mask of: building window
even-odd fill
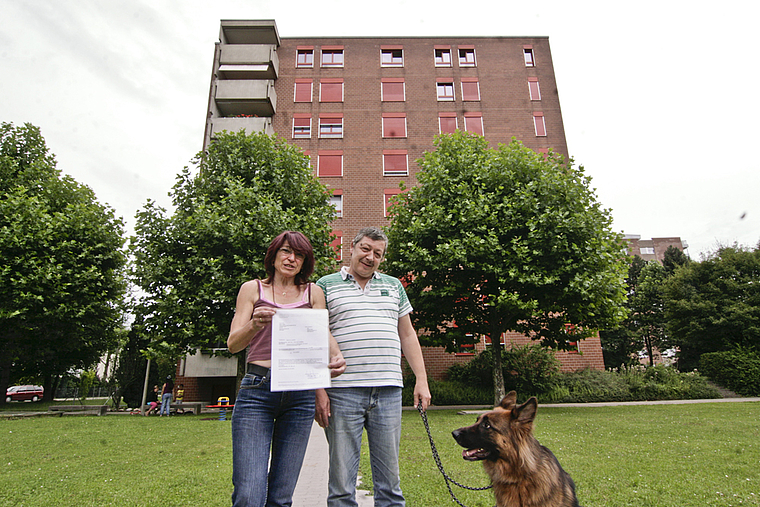
[[[459,67],[476,67],[475,50],[474,46],[459,46]]]
[[[654,247],[640,247],[640,254],[645,255],[653,255],[655,254]]]
[[[311,115],[301,115],[295,114],[293,120],[293,129],[292,138],[311,138]]]
[[[313,47],[299,47],[297,49],[296,68],[312,68],[314,60],[313,61],[314,53]]]
[[[456,131],[457,127],[457,120],[456,113],[439,113],[439,133],[443,134],[444,133],[452,134]]]
[[[324,79],[320,81],[320,93],[319,102],[343,102],[343,79]]]
[[[534,77],[529,77],[528,79],[530,98],[533,101],[537,101],[541,100],[538,78]]]
[[[480,135],[484,135],[483,122],[482,117],[482,113],[465,113],[464,117],[465,127],[465,131],[478,134]]]
[[[319,138],[343,138],[343,120],[342,116],[334,115],[324,117],[320,116],[319,121]]]
[[[343,199],[342,190],[333,190],[333,194],[330,198],[330,203],[335,209],[337,217],[343,217]]]
[[[459,343],[457,340],[457,350],[456,355],[474,355],[476,352],[475,348],[475,344],[471,343]],[[469,333],[465,335],[467,337],[468,341],[474,339],[474,335]]]
[[[383,150],[383,176],[404,176],[408,175],[408,155],[406,150]]]
[[[342,177],[342,162],[343,154],[342,150],[320,150],[318,153],[317,168],[317,177]]]
[[[382,119],[382,130],[384,138],[403,138],[407,137],[406,126],[406,117],[405,113],[384,113]]]
[[[384,217],[389,217],[388,212],[392,204],[391,202],[394,197],[401,193],[401,189],[395,188],[397,189],[384,189]]]
[[[533,112],[533,116],[536,136],[545,136],[547,135],[544,117],[542,112]]]
[[[343,48],[341,47],[323,46],[321,50],[321,67],[344,67],[344,57]]]
[[[381,66],[386,67],[403,67],[404,63],[403,58],[403,51],[402,47],[398,46],[381,46]]]
[[[294,98],[294,102],[312,102],[312,93],[313,83],[311,79],[296,79],[295,83]]]
[[[403,78],[383,78],[381,84],[381,101],[405,101],[405,83]]]
[[[443,81],[437,81],[437,97],[438,101],[454,101],[454,85],[453,80],[447,80]]]
[[[450,47],[446,46],[447,47],[435,47],[434,52],[434,61],[436,67],[451,67],[452,63],[451,56],[451,51]]]
[[[342,231],[335,231],[335,230],[331,232],[336,238],[329,244],[334,249],[336,254],[336,258],[338,261],[342,261]]]
[[[480,101],[479,84],[477,78],[462,78],[461,86],[462,96],[462,101]]]
[[[524,56],[525,66],[528,67],[533,67],[535,66],[535,62],[533,50],[532,46],[525,46],[524,49]]]

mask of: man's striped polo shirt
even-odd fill
[[[354,387],[403,386],[401,367],[401,350],[398,329],[398,319],[412,312],[412,308],[402,284],[397,278],[376,272],[368,282],[363,290],[349,273],[347,268],[343,267],[340,272],[322,277],[317,283],[325,292],[331,332],[337,341],[347,364],[345,372],[331,381],[332,387]]]

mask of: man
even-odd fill
[[[316,420],[326,431],[330,454],[328,507],[356,506],[355,491],[363,429],[367,431],[374,488],[374,503],[375,507],[404,506],[405,502],[400,486],[399,469],[399,447],[401,427],[402,352],[415,375],[414,404],[426,409],[431,399],[420,344],[410,318],[411,306],[401,282],[396,278],[376,272],[387,248],[387,237],[380,229],[369,227],[360,230],[352,242],[350,264],[337,273],[323,277],[317,283],[325,293],[331,331],[340,347],[347,364],[344,374],[332,380],[331,389],[317,391]]]

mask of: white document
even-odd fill
[[[271,391],[289,391],[306,390],[330,387],[329,354],[329,334],[328,313],[327,309],[282,309],[278,308],[272,319],[272,340]]]

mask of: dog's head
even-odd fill
[[[520,406],[516,405],[516,392],[511,390],[493,410],[479,416],[474,425],[457,429],[452,434],[457,443],[466,449],[463,453],[463,458],[470,461],[506,459],[509,454],[516,453],[520,443],[532,435],[533,423],[536,414],[537,406],[536,398],[532,397]]]

